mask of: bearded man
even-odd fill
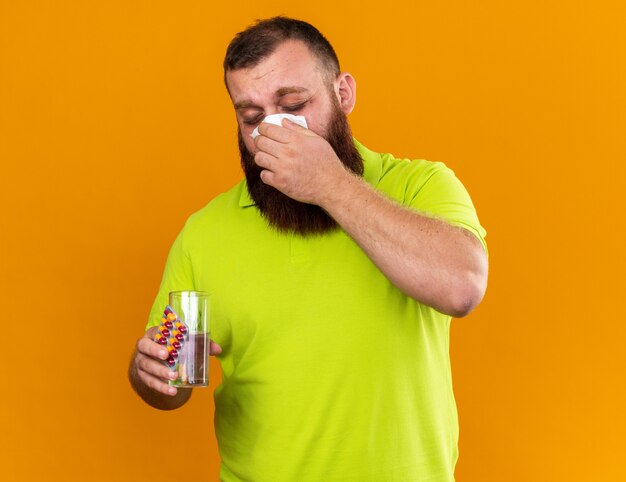
[[[192,390],[171,388],[166,381],[174,376],[162,362],[168,353],[152,340],[170,290],[200,290],[212,294],[211,351],[220,361],[224,379],[215,392],[215,426],[221,458],[220,481],[355,481],[453,481],[457,454],[458,424],[451,379],[448,339],[451,317],[464,317],[481,301],[486,287],[487,267],[485,235],[466,190],[450,170],[441,163],[403,160],[371,151],[353,138],[346,116],[355,108],[356,84],[352,74],[341,72],[335,51],[318,30],[304,21],[280,17],[261,21],[236,36],[227,49],[224,65],[225,82],[236,112],[244,180],[190,217],[172,247],[145,334],[138,342],[129,370],[132,386],[147,403],[161,409],[177,409],[189,399]],[[307,129],[285,118],[280,126],[262,122],[266,116],[279,113],[305,117]]]

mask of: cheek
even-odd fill
[[[332,118],[332,105],[328,102],[317,102],[312,104],[299,115],[305,116],[307,122],[308,128],[318,135],[324,137],[327,132],[330,121]]]
[[[253,154],[254,155],[257,151],[257,149],[254,143],[254,141],[250,135],[244,133],[244,142],[249,152]]]
[[[246,147],[248,151],[252,153],[256,153],[257,149],[254,143],[254,139],[251,137],[251,133],[252,133],[255,127],[253,126],[248,126],[244,125],[240,125],[240,130],[242,138]]]
[[[318,112],[314,114],[304,114],[307,122],[308,128],[316,134],[323,137],[327,131],[328,123],[329,122],[325,121],[326,117]]]
[[[324,116],[316,109],[306,109],[294,114],[305,117],[308,129],[312,130],[314,132],[319,135],[323,130],[324,125],[322,121]]]

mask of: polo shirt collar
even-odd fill
[[[363,177],[366,182],[374,187],[376,187],[380,179],[382,171],[382,159],[381,154],[375,152],[368,149],[353,137],[353,141],[363,160],[364,164],[364,172]],[[246,207],[254,205],[254,201],[250,197],[245,178],[241,182],[241,192],[239,202],[239,207]]]

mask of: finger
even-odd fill
[[[271,171],[267,170],[263,170],[260,174],[260,178],[264,183],[273,187],[277,187],[275,185],[275,175],[276,174]]]
[[[140,369],[137,370],[137,375],[144,384],[153,390],[163,394],[172,396],[177,394],[177,390],[175,387],[171,386],[166,382],[156,377],[151,374]]]
[[[270,123],[264,122],[259,125],[258,130],[261,135],[280,143],[287,143],[291,141],[293,136],[289,131],[280,126]]]
[[[258,151],[255,155],[254,159],[256,164],[261,167],[268,170],[272,170],[277,158],[263,151]]]
[[[155,341],[151,338],[145,336],[138,340],[136,345],[137,351],[140,353],[155,359],[164,360],[168,357],[168,353],[166,348]]]
[[[172,380],[177,378],[177,372],[170,370],[170,368],[164,365],[163,362],[142,354],[138,352],[135,362],[136,367],[146,373],[163,380]]]
[[[210,355],[217,355],[222,353],[222,348],[218,344],[211,340],[210,343]]]
[[[274,140],[269,137],[263,135],[259,135],[254,141],[255,145],[259,151],[256,152],[264,152],[271,155],[275,157],[279,157],[282,148],[286,145]]]
[[[289,119],[285,118],[282,121],[282,125],[289,131],[293,131],[312,137],[319,137],[313,131],[298,124]]]

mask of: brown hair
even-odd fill
[[[273,53],[280,44],[288,40],[301,40],[317,58],[324,69],[335,79],[340,73],[339,61],[333,48],[326,38],[312,25],[303,21],[282,16],[278,16],[265,20],[259,20],[253,25],[236,35],[227,48],[224,64],[224,81],[228,71],[244,68],[254,67],[265,58]]]

